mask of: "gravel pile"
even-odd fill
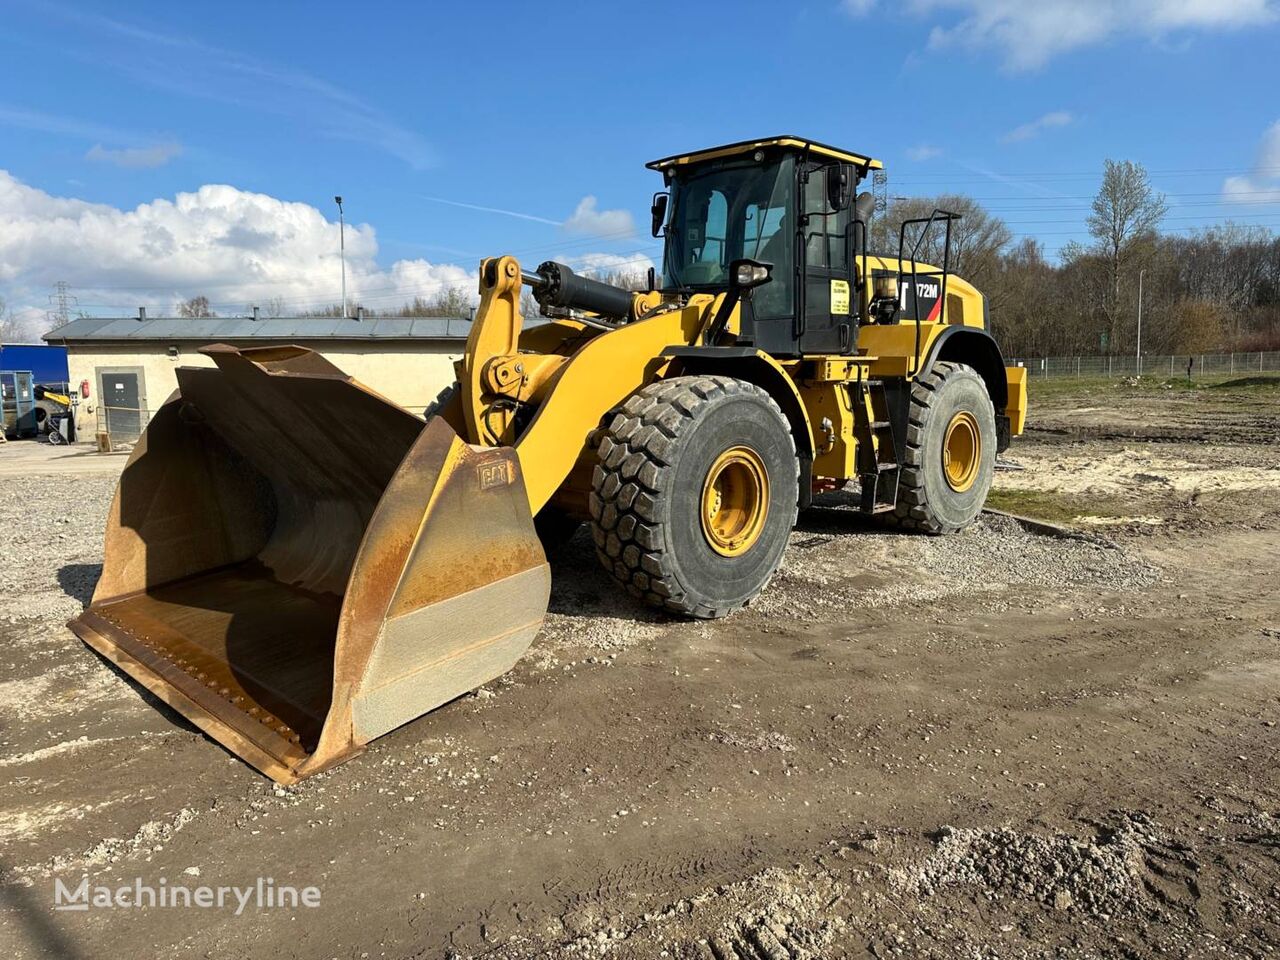
[[[1149,820],[1139,815],[1126,815],[1117,827],[1090,841],[1063,834],[1043,836],[1006,830],[943,828],[934,852],[918,868],[898,875],[897,886],[925,897],[957,884],[979,888],[979,895],[991,900],[1011,898],[1033,901],[1057,910],[1069,910],[1104,918],[1135,908],[1143,897],[1144,847],[1154,829]]]
[[[985,593],[1018,595],[1010,586],[1031,586],[1058,592],[1085,587],[1102,591],[1135,593],[1160,580],[1161,571],[1099,535],[1060,537],[1031,533],[1011,517],[984,514],[973,526],[957,534],[940,537],[870,531],[844,530],[828,538],[814,537],[812,528],[797,534],[770,589],[756,603],[753,609],[784,615],[812,612],[826,605],[835,610],[926,603],[948,597]],[[1008,601],[995,596],[993,610]]]
[[[950,537],[909,537],[898,544],[901,559],[929,571],[946,580],[963,584],[966,592],[976,589],[998,590],[1009,584],[1038,584],[1052,589],[1084,585],[1134,592],[1158,581],[1161,571],[1131,555],[1117,545],[1096,535],[1056,537],[1029,532],[1015,518],[986,514],[968,530]]]

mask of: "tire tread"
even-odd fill
[[[631,594],[649,604],[680,615],[698,618],[720,618],[748,604],[751,598],[736,603],[713,605],[698,599],[680,579],[673,564],[661,521],[663,499],[674,492],[668,489],[675,467],[673,451],[682,434],[697,423],[699,411],[721,395],[754,395],[772,409],[790,446],[788,454],[795,457],[795,442],[783,413],[766,391],[753,384],[723,375],[680,376],[650,384],[628,398],[613,414],[601,435],[589,502],[598,559]],[[787,527],[795,525],[795,505]]]

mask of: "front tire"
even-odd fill
[[[935,363],[928,374],[912,382],[909,420],[896,508],[890,520],[901,527],[936,534],[956,532],[972,523],[984,506],[993,479],[997,440],[994,410],[985,383],[972,367],[959,363],[942,361]]]
[[[773,399],[758,386],[726,376],[683,376],[649,385],[630,397],[602,433],[590,500],[593,535],[600,561],[629,592],[653,606],[695,618],[720,618],[746,605],[764,589],[780,563],[797,511],[798,463],[789,424]]]

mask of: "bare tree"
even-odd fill
[[[469,317],[475,301],[461,288],[456,285],[445,285],[431,299],[418,296],[401,307],[387,312],[393,316],[417,316],[465,318]]]
[[[1106,159],[1102,184],[1092,204],[1092,211],[1086,221],[1090,233],[1095,239],[1101,252],[1107,257],[1110,265],[1110,297],[1107,306],[1107,313],[1111,328],[1111,341],[1115,343],[1121,302],[1121,277],[1136,241],[1153,235],[1167,211],[1166,199],[1152,188],[1145,167],[1134,162]]]
[[[177,315],[184,318],[203,318],[216,317],[217,313],[212,310],[207,296],[201,295],[189,299],[177,305]]]
[[[0,296],[0,343],[18,343],[37,340],[40,328],[39,322],[23,318],[9,309],[4,298]]]
[[[19,324],[12,312],[8,310],[6,300],[0,296],[0,344],[16,339],[19,332]]]

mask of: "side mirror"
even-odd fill
[[[665,192],[654,193],[651,206],[651,230],[653,238],[660,237],[665,223],[669,199],[669,195]]]
[[[849,203],[852,191],[852,180],[849,167],[843,163],[826,167],[828,203],[833,210],[843,210]]]

